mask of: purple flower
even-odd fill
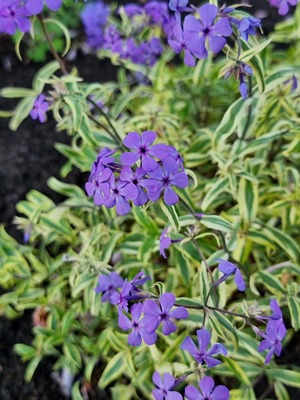
[[[155,1],[148,1],[144,8],[146,13],[150,18],[150,22],[161,26],[165,22],[169,15],[168,10],[167,4],[163,2]]]
[[[116,151],[117,150],[112,150],[106,147],[102,149],[101,150],[98,155],[95,164],[94,162],[95,167],[97,167],[101,164],[103,168],[107,167],[108,165],[113,163],[114,161],[115,160],[111,157]]]
[[[240,81],[239,89],[241,94],[245,101],[247,99],[248,95],[248,86],[246,82],[245,83],[245,78],[253,75],[253,72],[251,67],[243,62],[238,62],[228,69],[224,77],[226,80],[229,76],[233,75],[236,79]]]
[[[167,257],[164,251],[170,247],[172,243],[171,239],[167,236],[168,228],[169,227],[165,228],[160,236],[160,254],[166,259]]]
[[[215,355],[220,354],[226,355],[227,351],[225,347],[221,344],[218,343],[214,344],[208,351],[207,349],[210,343],[211,335],[206,329],[201,329],[196,331],[199,345],[199,350],[193,341],[189,336],[185,338],[181,345],[181,349],[189,351],[195,360],[200,364],[205,363],[209,368],[217,365],[221,363],[221,361],[214,358]]]
[[[195,66],[195,61],[193,53],[188,49],[191,47],[194,49],[197,47],[191,42],[197,40],[195,36],[193,37],[190,35],[183,32],[180,21],[178,21],[175,25],[174,29],[173,30],[173,36],[170,37],[168,41],[169,44],[172,48],[176,54],[178,54],[182,51],[184,51],[184,63],[188,66]],[[201,54],[199,53],[195,53],[197,54],[199,58],[201,58]]]
[[[43,9],[44,5],[45,2],[46,4],[50,10],[55,11],[56,11],[60,8],[62,4],[62,0],[28,0],[26,4],[26,7],[28,11],[29,11],[31,15],[36,15],[41,13]]]
[[[164,144],[160,144],[152,145],[156,138],[156,133],[152,131],[144,131],[141,136],[136,132],[131,132],[124,138],[123,143],[127,148],[135,150],[132,152],[126,152],[121,155],[121,161],[124,165],[129,166],[134,165],[140,158],[142,168],[147,172],[154,170],[157,166],[157,162],[151,157],[163,158],[168,148],[168,146]]]
[[[122,287],[124,281],[123,280],[120,276],[120,275],[114,272],[112,272],[108,275],[100,275],[98,279],[98,285],[95,289],[96,294],[97,293],[102,293],[102,297],[101,301],[103,302],[110,301],[112,295],[116,292],[118,288]]]
[[[267,325],[265,334],[261,331],[257,332],[264,338],[260,344],[258,350],[260,352],[269,349],[265,360],[265,364],[269,363],[274,353],[278,356],[280,355],[282,350],[282,346],[281,341],[285,337],[286,333],[286,329],[283,323],[281,318],[277,320],[270,320]]]
[[[218,284],[219,284],[228,278],[229,276],[234,274],[234,280],[238,290],[243,292],[246,288],[244,280],[240,271],[236,265],[228,261],[222,259],[218,259],[220,262],[218,267],[219,271],[223,273],[225,275],[219,280]]]
[[[144,303],[144,307],[143,311],[145,315],[144,320],[144,325],[147,332],[152,333],[156,330],[162,322],[162,331],[164,335],[169,335],[177,329],[176,325],[170,319],[182,319],[188,317],[188,311],[182,306],[178,307],[171,311],[171,309],[174,305],[176,298],[172,293],[165,292],[160,298],[158,302],[152,300],[148,300]]]
[[[32,110],[30,114],[31,118],[35,120],[38,119],[39,119],[40,122],[43,123],[46,121],[46,113],[49,108],[49,104],[48,103],[45,99],[45,96],[43,95],[39,95],[36,99]]]
[[[279,9],[278,11],[279,15],[283,15],[282,16],[286,15],[289,11],[289,7],[297,5],[298,1],[299,0],[270,0],[270,5],[271,5]]]
[[[261,20],[253,17],[246,17],[239,21],[238,28],[239,31],[241,35],[244,40],[248,41],[248,36],[251,35],[255,35],[256,33],[255,29],[260,27],[261,25]]]
[[[153,389],[152,393],[155,399],[158,400],[181,400],[183,399],[181,394],[175,391],[173,391],[173,389],[176,385],[176,383],[175,379],[172,375],[168,373],[164,373],[164,382],[162,379],[161,375],[156,371],[155,371],[152,377],[152,379],[154,383],[158,388]]]
[[[112,175],[112,172],[110,168],[105,168],[100,162],[97,166],[93,165],[93,169],[88,181],[85,185],[86,192],[90,196],[94,196],[94,204],[98,206],[102,205],[108,200],[110,192],[110,185],[108,181]]]
[[[173,11],[180,13],[181,12],[186,12],[194,10],[190,7],[187,7],[188,3],[188,0],[170,0],[169,3],[169,8]]]
[[[130,183],[134,185],[135,185],[137,192],[138,190],[138,195],[136,199],[133,200],[133,204],[136,206],[141,206],[145,204],[148,200],[148,198],[142,187],[138,183],[145,177],[146,173],[143,169],[144,168],[139,167],[133,172],[131,168],[127,166],[124,166],[121,171],[120,176],[120,180],[123,182]]]
[[[231,36],[232,30],[227,18],[221,18],[214,24],[216,18],[218,13],[218,8],[212,4],[205,4],[196,11],[200,14],[201,22],[192,15],[187,16],[184,21],[184,33],[190,38],[191,42],[188,49],[199,58],[206,58],[207,56],[206,39],[208,39],[209,45],[213,53],[219,53],[226,43],[225,37]]]
[[[276,299],[271,299],[270,302],[270,307],[272,311],[272,313],[270,317],[273,320],[281,320],[282,322],[282,312]]]
[[[130,212],[131,207],[128,201],[137,199],[138,195],[139,195],[138,191],[136,187],[133,183],[127,183],[120,180],[115,180],[114,175],[111,175],[109,182],[110,188],[110,192],[109,196],[107,200],[104,204],[107,208],[116,207],[117,214],[121,215],[125,215]]]
[[[130,295],[130,292],[132,288],[132,284],[126,280],[125,280],[121,288],[120,292],[115,291],[115,292],[111,294],[110,298],[110,302],[115,305],[118,305],[119,311],[124,310],[128,313],[128,303]]]
[[[124,10],[126,14],[130,17],[132,17],[136,15],[142,15],[144,12],[144,10],[142,6],[136,4],[130,3],[125,5],[124,6]]]
[[[87,42],[90,47],[96,49],[96,50],[102,47],[104,43],[104,27],[106,23],[108,16],[110,12],[108,7],[101,1],[96,1],[98,2],[86,4],[80,15],[82,22],[84,26],[87,37]]]
[[[139,346],[142,342],[142,338],[147,345],[151,345],[155,343],[157,339],[156,333],[149,333],[145,330],[144,326],[143,319],[141,319],[141,315],[143,310],[143,303],[135,303],[130,309],[132,320],[129,319],[123,312],[119,312],[118,323],[122,330],[127,330],[132,329],[132,330],[128,337],[128,343],[133,346]]]
[[[153,171],[148,172],[149,178],[141,181],[142,186],[147,189],[147,194],[150,200],[154,202],[158,200],[162,192],[164,192],[164,202],[170,206],[174,204],[179,200],[178,196],[172,188],[173,185],[180,188],[184,188],[188,186],[188,179],[187,175],[183,172],[178,172],[178,166],[174,158],[168,157],[163,160],[163,169],[159,166]]]
[[[188,400],[228,400],[230,396],[230,393],[227,387],[223,385],[219,385],[214,388],[215,384],[213,378],[208,376],[204,376],[199,382],[199,386],[201,391],[201,393],[192,385],[188,385],[185,389],[185,395]]]
[[[132,286],[131,293],[129,293],[133,296],[134,296],[138,295],[141,291],[141,290],[138,286],[144,285],[145,283],[146,282],[151,279],[150,276],[144,276],[143,278],[143,275],[145,275],[144,271],[140,271],[130,282]]]
[[[20,0],[5,0],[1,2],[0,11],[0,32],[6,33],[12,36],[16,31],[18,29],[23,32],[27,32],[30,30],[31,22],[28,18],[30,15],[28,11],[22,4]]]

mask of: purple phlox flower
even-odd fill
[[[115,272],[112,272],[108,275],[99,275],[97,288],[96,286],[95,291],[97,293],[102,293],[102,297],[101,301],[103,302],[110,301],[111,297],[114,293],[116,293],[118,288],[122,287],[124,281],[123,280],[120,276],[120,275]]]
[[[199,58],[206,58],[207,54],[206,39],[208,39],[209,46],[213,53],[217,53],[220,52],[226,43],[225,37],[231,36],[232,30],[227,18],[221,18],[214,24],[216,18],[218,13],[218,8],[212,4],[206,4],[196,10],[200,16],[201,22],[192,15],[187,16],[184,21],[184,31],[190,38],[191,42],[188,49]]]
[[[270,302],[270,307],[272,311],[272,313],[270,317],[270,319],[275,320],[279,320],[283,321],[282,318],[282,312],[276,299],[271,299]]]
[[[165,21],[165,19],[169,17],[168,7],[166,3],[157,1],[149,1],[145,4],[144,9],[146,13],[149,17],[150,18],[150,22],[161,26]]]
[[[193,67],[191,66],[195,66],[195,61],[194,56],[190,50],[189,51],[189,47],[191,40],[191,35],[187,35],[182,29],[180,21],[177,21],[173,29],[173,35],[169,38],[168,42],[176,54],[178,54],[182,51],[184,51],[184,63],[188,66]]]
[[[128,302],[130,298],[130,292],[132,289],[132,284],[126,280],[125,280],[121,288],[120,292],[115,291],[115,292],[111,294],[110,298],[110,302],[115,305],[118,305],[119,312],[123,311],[124,309],[127,313],[128,311]]]
[[[132,320],[130,320],[123,312],[119,311],[118,324],[122,330],[132,330],[128,337],[128,343],[133,346],[139,346],[142,342],[142,338],[147,345],[151,345],[155,343],[157,339],[157,336],[155,332],[151,333],[147,332],[144,327],[143,320],[141,317],[143,309],[143,304],[139,302],[131,306],[130,311]]]
[[[129,4],[124,5],[124,10],[127,16],[132,17],[138,15],[142,15],[144,12],[144,8],[141,6],[133,3],[129,3]]]
[[[141,43],[140,50],[142,54],[141,64],[149,66],[153,66],[156,62],[159,56],[162,54],[163,50],[160,39],[156,38],[153,38],[148,42]]]
[[[102,149],[101,149],[98,155],[96,160],[95,165],[97,167],[101,164],[104,168],[114,163],[114,158],[111,156],[116,153],[117,150],[112,150],[106,147]]]
[[[238,267],[234,264],[228,261],[219,258],[218,261],[220,262],[218,266],[219,271],[223,273],[224,275],[219,281],[219,282],[215,284],[219,284],[227,279],[230,275],[234,275],[234,280],[238,290],[243,292],[246,288],[244,280],[240,271]]]
[[[22,32],[27,32],[30,30],[31,22],[29,18],[30,14],[26,8],[22,4],[20,0],[8,0],[1,2],[0,11],[0,32],[6,33],[12,36],[18,28]]]
[[[299,0],[270,0],[270,5],[275,7],[278,8],[278,14],[283,16],[287,14],[289,11],[289,7],[297,5],[298,1]]]
[[[204,376],[199,382],[199,386],[201,391],[201,393],[192,385],[188,385],[185,389],[185,395],[188,400],[228,400],[230,396],[229,389],[223,385],[219,385],[214,388],[215,384],[213,378],[208,376]]]
[[[49,108],[49,105],[45,98],[45,96],[41,94],[36,99],[32,110],[30,114],[31,118],[35,120],[38,119],[39,119],[40,122],[43,123],[46,121],[46,113]]]
[[[141,286],[143,285],[149,280],[151,280],[150,276],[143,276],[145,275],[144,271],[140,271],[130,282],[132,286],[131,293],[129,293],[133,296],[138,295],[141,291],[141,289],[137,286]]]
[[[168,157],[163,160],[163,168],[159,165],[155,170],[148,172],[149,178],[141,181],[142,186],[147,189],[147,194],[150,200],[154,202],[158,200],[163,190],[164,192],[164,202],[170,206],[178,202],[179,198],[175,191],[173,190],[172,186],[178,187],[182,189],[188,186],[188,179],[187,175],[183,172],[178,172],[178,166],[176,163],[175,159],[171,157]]]
[[[97,50],[103,46],[105,40],[104,37],[104,27],[106,23],[108,16],[110,12],[108,7],[101,1],[96,1],[98,2],[86,4],[80,15],[87,37],[87,42],[89,46]]]
[[[293,92],[297,90],[298,88],[298,81],[295,75],[292,76],[292,77],[285,82],[285,84],[287,84],[291,85],[291,92]]]
[[[142,187],[138,183],[145,177],[146,173],[143,169],[142,167],[138,167],[134,172],[129,166],[124,166],[121,171],[120,176],[120,180],[123,182],[134,184],[138,192],[138,196],[133,200],[133,204],[136,206],[141,206],[145,204],[148,200],[148,198]]]
[[[108,49],[109,49],[114,53],[118,53],[121,46],[122,46],[122,42],[120,38],[120,34],[116,27],[112,25],[110,25],[105,29],[104,33],[104,37],[103,40],[104,40],[103,44],[103,48]]]
[[[152,393],[155,399],[158,400],[181,400],[183,399],[182,395],[178,392],[174,391],[173,389],[176,385],[176,381],[174,377],[170,374],[168,373],[164,373],[164,379],[162,379],[161,375],[156,371],[155,371],[152,377],[153,382],[158,388],[153,389]]]
[[[168,231],[169,227],[165,228],[160,236],[160,254],[166,259],[167,257],[165,253],[166,248],[167,249],[171,246],[172,242],[170,238],[170,237],[167,236]]]
[[[110,208],[116,206],[116,210],[118,215],[125,215],[130,212],[131,207],[128,201],[137,199],[139,194],[137,189],[135,185],[131,183],[124,182],[120,180],[115,180],[114,175],[111,175],[109,182],[110,188],[110,192],[109,196],[107,200],[104,204],[107,208]]]
[[[160,159],[165,156],[168,146],[164,144],[159,144],[151,145],[156,139],[157,136],[155,132],[151,131],[144,131],[141,135],[136,132],[131,132],[124,138],[123,143],[127,148],[135,150],[131,152],[126,152],[121,155],[121,161],[124,165],[129,166],[133,165],[139,160],[141,160],[141,165],[143,169],[147,172],[154,170],[158,164],[152,157],[156,157]]]
[[[43,9],[45,3],[49,9],[53,11],[57,11],[61,6],[62,4],[62,0],[28,0],[26,4],[26,7],[28,11],[29,11],[31,15],[36,15],[41,13]]]
[[[101,163],[96,166],[94,165],[90,176],[88,181],[85,185],[86,193],[87,191],[88,196],[94,196],[94,204],[98,206],[102,205],[109,199],[110,191],[110,185],[108,181],[112,175],[112,172],[110,168],[105,168]]]
[[[281,354],[282,346],[281,342],[286,334],[286,329],[281,318],[276,320],[270,320],[267,325],[265,334],[261,331],[257,331],[258,334],[263,337],[263,339],[259,346],[258,351],[261,352],[265,350],[269,349],[265,360],[265,364],[269,363],[274,353],[278,356]]]
[[[240,31],[241,36],[244,40],[248,41],[248,36],[251,35],[255,35],[256,33],[256,28],[259,28],[261,25],[261,20],[253,17],[246,17],[239,21],[238,27],[239,33]]]
[[[169,156],[174,158],[179,169],[183,172],[184,172],[184,160],[183,158],[176,148],[172,146],[169,146],[168,155]]]
[[[189,12],[193,11],[193,8],[187,6],[189,1],[187,0],[170,0],[169,3],[169,9],[175,12],[177,14],[175,14],[178,21],[180,18],[180,13],[185,12]]]
[[[221,361],[214,358],[215,355],[221,354],[226,355],[227,351],[225,347],[221,344],[217,343],[211,346],[211,347],[208,351],[207,349],[210,343],[211,337],[210,332],[205,329],[201,329],[196,331],[199,345],[199,350],[193,341],[189,336],[185,338],[181,345],[181,349],[189,351],[193,358],[200,364],[205,363],[210,368],[215,366],[221,363]]]
[[[176,299],[174,294],[166,292],[160,298],[158,302],[151,300],[147,300],[144,305],[143,311],[145,315],[144,320],[144,325],[147,332],[152,333],[162,324],[162,331],[164,335],[169,335],[177,329],[176,325],[172,321],[172,319],[182,319],[188,317],[188,311],[184,307],[180,306],[171,311],[174,305]]]

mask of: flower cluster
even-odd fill
[[[137,346],[141,344],[143,339],[147,345],[151,345],[155,343],[157,339],[156,331],[161,324],[163,335],[169,335],[177,329],[173,321],[177,319],[188,318],[188,311],[183,306],[175,306],[175,296],[171,293],[164,293],[159,299],[153,300],[149,300],[149,296],[140,287],[151,277],[145,276],[143,270],[139,274],[130,281],[123,280],[117,273],[113,272],[108,275],[100,275],[98,281],[98,285],[95,290],[98,293],[102,293],[102,302],[109,301],[110,303],[118,306],[118,323],[120,328],[125,331],[132,330],[128,337],[128,343],[133,346]],[[135,303],[129,306],[130,301]],[[124,313],[130,313],[129,316]]]
[[[96,49],[103,48],[109,50],[114,54],[117,54],[121,60],[129,60],[136,64],[149,66],[153,66],[163,51],[163,47],[159,38],[155,36],[145,41],[140,41],[137,34],[147,28],[152,27],[159,27],[167,33],[171,28],[173,19],[168,12],[167,4],[155,1],[151,1],[143,6],[133,4],[129,4],[119,9],[119,14],[124,14],[130,19],[131,25],[131,32],[127,32],[126,35],[121,32],[117,25],[113,24],[106,24],[108,9],[102,2],[93,3],[86,5],[81,14],[81,18],[83,22],[88,39],[87,42],[90,47]]]
[[[106,148],[102,149],[93,165],[92,171],[88,181],[85,186],[88,196],[94,196],[94,203],[97,205],[103,205],[109,208],[116,206],[116,210],[119,215],[125,215],[130,211],[131,207],[128,201],[132,201],[135,206],[142,206],[149,200],[155,202],[163,195],[164,201],[167,205],[173,205],[180,199],[172,187],[184,188],[188,186],[188,178],[184,170],[182,158],[174,147],[163,144],[153,144],[157,136],[155,132],[151,131],[144,131],[141,135],[136,132],[131,132],[124,138],[123,143],[125,147],[132,150],[121,154],[119,163],[111,156],[117,152]]]
[[[80,15],[85,31],[87,38],[87,44],[92,48],[97,49],[101,48],[104,42],[104,28],[106,24],[107,18],[109,14],[109,7],[101,1],[97,1],[99,2],[90,3],[86,5]]]

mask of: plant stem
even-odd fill
[[[43,32],[46,39],[49,45],[51,53],[52,53],[55,59],[56,59],[60,66],[61,72],[62,70],[63,75],[68,75],[68,71],[67,70],[64,62],[57,52],[54,47],[47,31],[46,28],[43,18],[41,14],[39,14],[38,17],[39,21],[40,21]]]

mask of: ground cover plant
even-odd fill
[[[0,116],[9,118],[9,128],[16,131],[27,117],[44,124],[48,117],[55,119],[57,130],[71,137],[71,145],[57,143],[55,148],[67,158],[59,180],[53,177],[48,182],[49,187],[66,198],[59,205],[33,188],[17,206],[16,224],[24,234],[24,243],[17,243],[2,227],[0,234],[0,284],[4,291],[0,298],[0,313],[8,318],[17,318],[26,310],[33,310],[34,338],[31,345],[17,344],[15,350],[27,364],[25,379],[30,381],[42,358],[55,357],[54,369],[61,372],[66,394],[75,399],[89,398],[90,389],[95,385],[107,390],[111,399],[240,399],[295,398],[293,390],[300,389],[300,366],[293,353],[299,339],[300,317],[299,282],[300,260],[299,85],[300,6],[297,1],[269,1],[283,18],[268,37],[263,34],[263,22],[243,4],[226,5],[217,1],[190,3],[186,0],[148,1],[144,4],[108,5],[101,2],[73,3],[56,0],[34,1],[6,0],[0,7],[0,32],[13,36],[17,55],[21,60],[24,53],[33,58],[30,47],[37,36],[45,58],[48,50],[54,58],[38,71],[32,83],[32,88],[8,87],[1,90],[1,97],[17,100],[14,110],[0,110]],[[96,57],[110,59],[118,68],[118,80],[110,83],[85,82],[66,54],[81,47]],[[57,18],[73,5],[77,20],[81,20],[85,35],[83,40],[78,34],[73,46],[68,19]],[[85,187],[66,183],[64,179],[75,169],[88,174]],[[64,41],[55,42],[56,34]]]

